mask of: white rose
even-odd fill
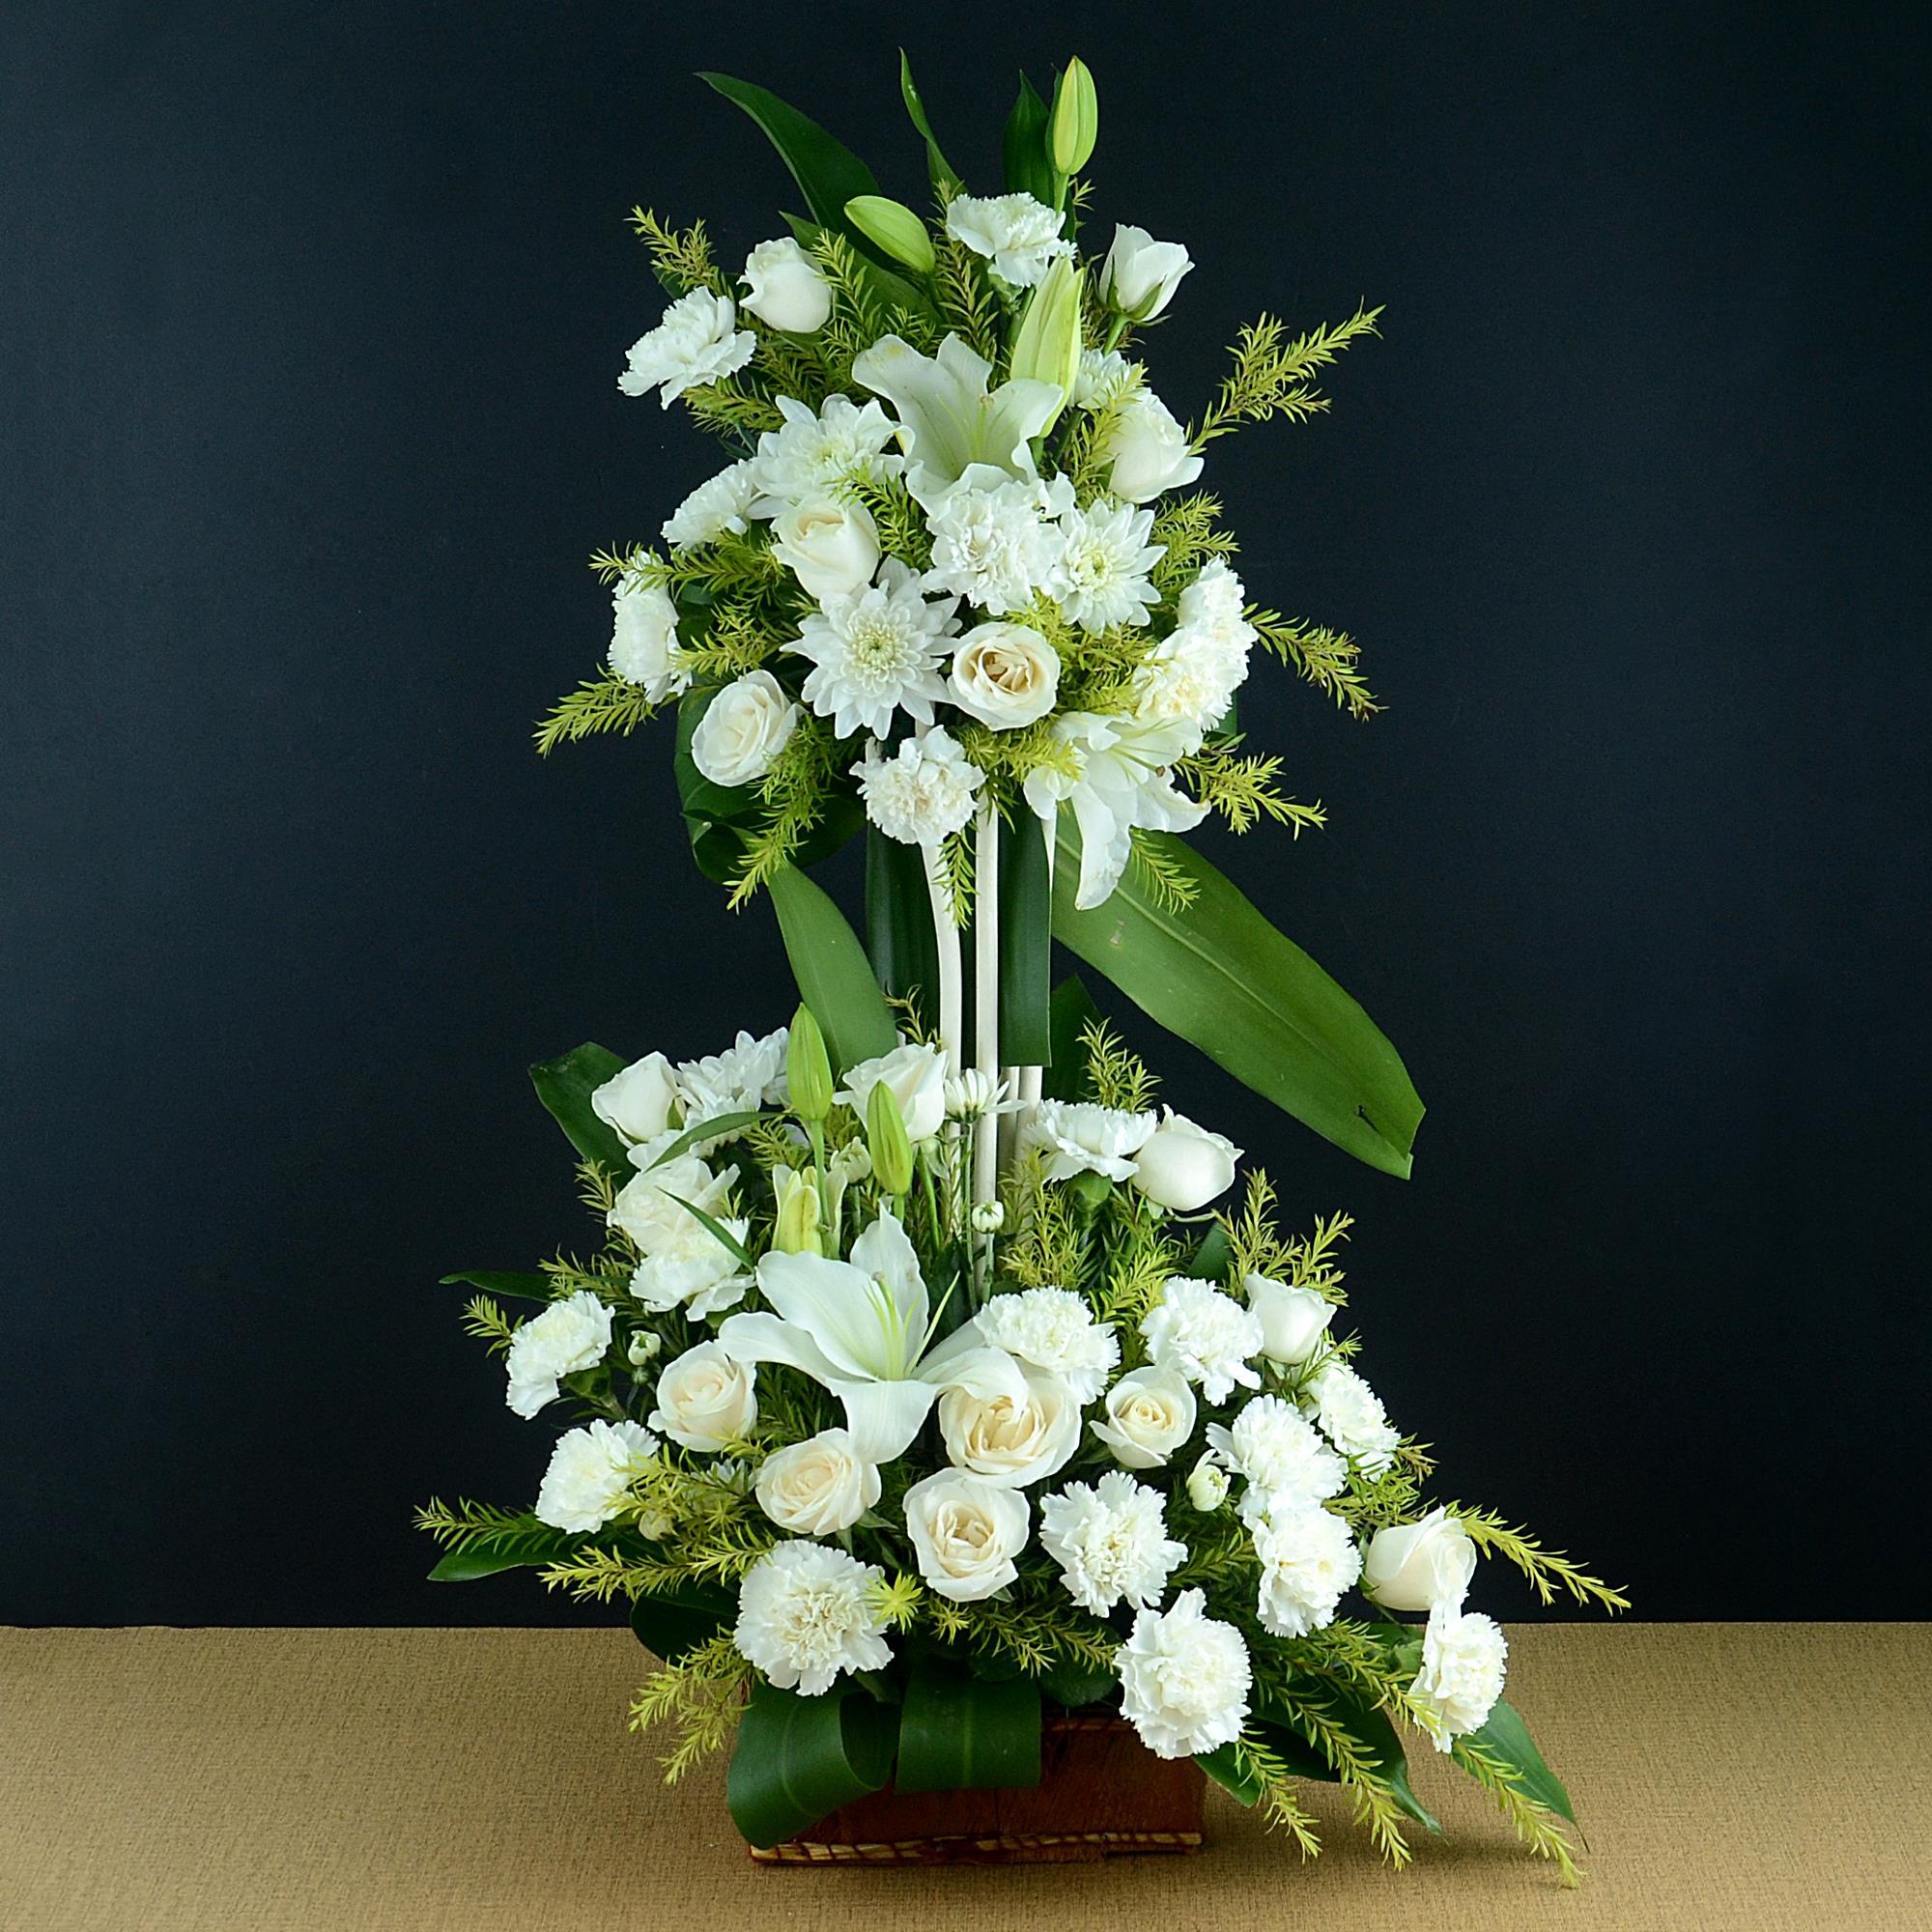
[[[769,670],[758,670],[744,675],[713,696],[693,733],[690,750],[695,764],[705,779],[724,786],[744,785],[767,775],[796,727],[801,711]]]
[[[1052,710],[1057,695],[1060,663],[1057,652],[1042,635],[1024,624],[991,620],[976,627],[960,639],[953,654],[951,687],[954,701],[973,718],[994,729],[1011,729],[1034,723]]]
[[[760,1466],[755,1484],[757,1499],[767,1516],[783,1529],[810,1536],[827,1536],[852,1527],[880,1499],[882,1481],[878,1466],[861,1459],[849,1431],[838,1427],[773,1453]]]
[[[1064,1466],[1079,1444],[1080,1411],[1060,1378],[1032,1371],[1025,1376],[1029,1398],[1022,1406],[1006,1395],[984,1397],[960,1387],[949,1389],[938,1401],[938,1420],[950,1460],[956,1465],[1000,1486],[1018,1489],[1047,1479]]]
[[[1165,1464],[1192,1435],[1198,1409],[1192,1389],[1178,1372],[1145,1367],[1122,1376],[1108,1392],[1105,1405],[1106,1420],[1093,1424],[1094,1434],[1110,1448],[1116,1461],[1127,1468],[1147,1468]]]
[[[883,1081],[897,1103],[909,1140],[917,1144],[937,1134],[945,1119],[945,1057],[943,1049],[907,1043],[887,1054],[858,1063],[849,1068],[838,1096],[863,1122],[873,1088]]]
[[[749,292],[741,305],[773,328],[791,333],[813,333],[823,327],[833,308],[830,287],[820,270],[795,240],[787,238],[764,242],[750,251],[741,279]]]
[[[1251,1272],[1244,1284],[1249,1309],[1262,1321],[1264,1335],[1262,1353],[1274,1362],[1299,1367],[1312,1358],[1336,1312],[1336,1305],[1311,1289],[1287,1284]]]
[[[645,1143],[668,1131],[670,1109],[678,1098],[671,1065],[664,1054],[654,1052],[629,1065],[591,1093],[591,1108],[597,1117],[632,1143]]]
[[[773,554],[792,571],[804,591],[822,602],[861,591],[870,584],[881,555],[875,522],[863,504],[815,495],[785,510],[773,524]]]
[[[1477,1548],[1461,1522],[1438,1506],[1418,1523],[1379,1529],[1370,1540],[1363,1566],[1364,1591],[1384,1608],[1409,1611],[1459,1610],[1472,1580],[1478,1558]]]
[[[641,686],[648,699],[656,704],[688,689],[692,674],[679,667],[676,606],[662,585],[645,585],[627,580],[619,583],[613,595],[613,634],[608,656],[611,670],[621,681]]]
[[[668,1364],[658,1381],[655,1408],[647,1419],[648,1425],[690,1450],[715,1452],[743,1437],[756,1418],[755,1366],[736,1361],[718,1342],[707,1342],[688,1350]]]
[[[1232,1186],[1241,1151],[1226,1138],[1203,1128],[1170,1107],[1162,1109],[1165,1117],[1135,1156],[1133,1179],[1139,1190],[1159,1205],[1179,1213],[1194,1212]]]
[[[1113,496],[1142,504],[1169,490],[1193,482],[1202,472],[1205,460],[1193,450],[1185,431],[1158,397],[1141,390],[1123,403],[1099,452],[1111,465],[1109,486]]]
[[[1146,322],[1160,314],[1168,305],[1179,282],[1194,265],[1184,245],[1155,242],[1147,230],[1128,224],[1117,224],[1115,238],[1102,270],[1102,287],[1107,300],[1119,312]]]
[[[1028,1500],[1019,1492],[958,1469],[928,1476],[906,1492],[904,1506],[907,1529],[914,1546],[922,1579],[937,1594],[955,1602],[981,1601],[1013,1581],[1018,1574],[1013,1558],[1026,1547],[1031,1521]]]

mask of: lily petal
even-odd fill
[[[766,1313],[748,1313],[731,1316],[721,1325],[716,1341],[725,1353],[741,1363],[772,1362],[795,1367],[830,1388],[840,1372],[826,1356],[804,1329]]]
[[[934,1384],[922,1380],[881,1381],[851,1381],[837,1378],[826,1384],[841,1400],[859,1458],[874,1463],[886,1463],[904,1454],[921,1429],[939,1392]]]
[[[756,1268],[760,1292],[787,1324],[805,1334],[840,1376],[870,1378],[896,1374],[902,1362],[884,1314],[885,1295],[867,1269],[821,1257],[801,1254],[766,1253]]]

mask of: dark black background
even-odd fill
[[[1347,357],[1329,419],[1217,444],[1213,460],[1256,597],[1356,631],[1389,713],[1359,727],[1277,672],[1251,685],[1246,719],[1334,819],[1316,838],[1255,838],[1226,862],[1391,1033],[1431,1107],[1409,1185],[1358,1169],[1180,1047],[1157,1044],[1174,1098],[1264,1155],[1299,1210],[1350,1207],[1365,1365],[1400,1421],[1440,1446],[1446,1493],[1492,1501],[1629,1581],[1651,1617],[1919,1615],[1889,1524],[1908,1429],[1923,1415],[1927,510],[1922,13],[1714,7],[901,8],[369,4],[8,8],[3,29],[5,851],[0,1616],[25,1622],[499,1622],[573,1615],[523,1577],[439,1590],[408,1513],[428,1492],[526,1499],[554,1432],[516,1420],[436,1275],[456,1264],[518,1266],[582,1236],[565,1151],[526,1089],[524,1064],[585,1037],[687,1055],[784,1018],[787,983],[766,910],[731,918],[684,855],[661,740],[531,755],[529,723],[601,656],[608,609],[581,560],[596,544],[646,535],[717,458],[680,416],[617,394],[623,352],[661,305],[623,216],[634,201],[713,220],[729,260],[773,232],[790,185],[748,124],[688,75],[721,66],[797,98],[915,197],[920,161],[896,102],[894,45],[906,42],[952,154],[985,186],[1015,71],[1085,53],[1102,92],[1098,213],[1187,241],[1201,264],[1151,346],[1157,385],[1183,414],[1201,403],[1237,323],[1264,304],[1303,325],[1384,300],[1386,338]]]

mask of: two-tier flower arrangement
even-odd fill
[[[675,713],[678,787],[695,859],[739,903],[770,894],[803,999],[789,1023],[689,1061],[583,1046],[532,1071],[575,1149],[599,1244],[526,1274],[469,1270],[469,1327],[501,1357],[517,1416],[568,1417],[531,1508],[429,1505],[444,1579],[528,1566],[579,1598],[624,1603],[659,1665],[634,1702],[634,1724],[663,1734],[668,1776],[730,1745],[730,1809],[754,1847],[782,1845],[866,1795],[1033,1786],[1056,1712],[1126,1726],[1156,1760],[1188,1760],[1314,1851],[1298,1779],[1335,1779],[1390,1859],[1435,1822],[1409,1784],[1405,1734],[1439,1750],[1490,1791],[1530,1846],[1571,1873],[1570,1801],[1504,1699],[1504,1633],[1467,1599],[1484,1554],[1519,1565],[1545,1600],[1623,1601],[1492,1512],[1432,1499],[1433,1460],[1386,1415],[1344,1314],[1341,1214],[1291,1231],[1273,1184],[1225,1138],[1156,1100],[1155,1079],[1073,979],[1051,984],[1056,939],[1157,1021],[1366,1162],[1404,1175],[1421,1109],[1397,1056],[1358,1007],[1179,836],[1202,823],[1321,825],[1240,733],[1236,698],[1259,646],[1359,717],[1375,710],[1351,639],[1252,603],[1204,474],[1212,442],[1243,424],[1325,410],[1316,380],[1378,314],[1296,334],[1267,315],[1243,331],[1220,392],[1187,421],[1158,396],[1137,350],[1195,267],[1185,248],[1124,222],[1090,242],[1095,89],[1076,60],[1044,97],[1024,84],[1004,136],[1002,191],[979,195],[947,159],[904,67],[901,94],[928,161],[930,215],[883,195],[868,169],[821,128],[758,87],[706,75],[762,127],[790,167],[808,211],[727,272],[704,229],[635,216],[669,306],[629,353],[622,391],[683,404],[733,459],[672,510],[659,540],[594,558],[615,600],[608,666],[545,723],[542,747]],[[809,871],[854,836],[867,841],[863,939]]]

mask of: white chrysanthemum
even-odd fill
[[[1346,1522],[1327,1510],[1316,1505],[1288,1511],[1250,1522],[1251,1535],[1263,1567],[1258,1606],[1261,1622],[1272,1634],[1299,1638],[1333,1622],[1342,1594],[1359,1578],[1362,1558]]]
[[[613,1423],[600,1420],[567,1433],[556,1443],[540,1488],[534,1513],[541,1521],[563,1531],[585,1533],[602,1528],[616,1512],[628,1489],[658,1450],[657,1440],[646,1429],[627,1419]]]
[[[1247,1716],[1252,1668],[1246,1646],[1235,1626],[1206,1616],[1204,1592],[1195,1588],[1182,1592],[1165,1614],[1147,1609],[1137,1612],[1131,1635],[1116,1652],[1116,1667],[1122,1685],[1122,1713],[1148,1747],[1160,1757],[1174,1759],[1210,1751],[1237,1737]]]
[[[742,1270],[738,1258],[696,1219],[687,1214],[668,1239],[639,1262],[631,1276],[631,1292],[646,1308],[660,1314],[681,1306],[690,1320],[700,1321],[736,1307],[752,1284],[752,1276]],[[749,1239],[750,1224],[744,1217],[712,1216],[741,1246]]]
[[[628,353],[628,366],[617,384],[626,395],[642,396],[657,387],[664,408],[687,389],[715,383],[744,367],[756,348],[755,334],[736,329],[736,309],[729,298],[697,289],[670,303],[659,325],[635,343]]]
[[[612,597],[613,630],[608,656],[611,668],[619,679],[642,687],[649,701],[657,704],[687,690],[692,682],[690,670],[681,668],[682,654],[676,634],[677,611],[671,596],[659,584],[640,584],[627,578],[617,585]]]
[[[507,1404],[519,1416],[528,1419],[558,1395],[560,1378],[597,1366],[611,1344],[612,1311],[593,1293],[585,1289],[554,1303],[517,1328],[506,1353]]]
[[[922,735],[901,740],[894,756],[884,757],[876,738],[868,741],[866,760],[852,768],[868,820],[891,839],[929,847],[965,827],[972,817],[984,775],[943,726],[934,726]]]
[[[817,413],[793,397],[780,396],[775,401],[784,420],[781,429],[761,434],[752,464],[756,493],[753,514],[774,517],[788,506],[811,497],[835,494],[838,485],[859,475],[877,481],[898,470],[900,459],[883,454],[897,431],[876,400],[859,406],[846,394],[833,393]]]
[[[1053,518],[1073,504],[1071,484],[1063,477],[1053,487],[977,468],[941,497],[926,520],[933,539],[932,563],[923,580],[928,588],[951,591],[996,616],[1021,610],[1045,586],[1061,557],[1065,540]]]
[[[1264,1337],[1261,1322],[1249,1310],[1206,1280],[1173,1276],[1163,1285],[1161,1301],[1143,1319],[1140,1327],[1152,1362],[1202,1387],[1209,1403],[1225,1401],[1236,1385],[1259,1387],[1261,1378],[1248,1360],[1260,1351]]]
[[[675,549],[710,544],[727,532],[742,533],[746,530],[756,487],[753,466],[747,460],[726,468],[692,491],[661,527],[664,539]]]
[[[1463,1612],[1443,1606],[1432,1611],[1425,1632],[1423,1663],[1409,1690],[1416,1716],[1439,1751],[1449,1751],[1456,1738],[1481,1728],[1487,1722],[1505,1686],[1507,1644],[1502,1631],[1491,1617],[1479,1612]]]
[[[1026,1118],[1022,1138],[1024,1146],[1039,1150],[1044,1155],[1043,1172],[1048,1180],[1064,1181],[1082,1172],[1095,1172],[1115,1180],[1128,1180],[1134,1170],[1134,1158],[1155,1129],[1156,1118],[1152,1113],[1136,1113],[1105,1108],[1095,1103],[1040,1100]]]
[[[1028,1364],[1061,1378],[1077,1406],[1084,1406],[1097,1398],[1120,1358],[1119,1341],[1110,1327],[1096,1321],[1085,1299],[1071,1291],[1054,1288],[1037,1288],[994,1295],[975,1318],[981,1338]]]
[[[921,593],[919,576],[895,556],[884,560],[878,583],[853,594],[835,597],[804,620],[800,638],[785,648],[811,661],[813,668],[804,682],[803,695],[817,715],[833,718],[836,736],[846,737],[864,728],[882,738],[890,733],[895,712],[902,710],[919,724],[932,724],[934,704],[944,700],[947,688],[938,668],[948,656],[947,640],[958,631],[955,597],[927,601]]]
[[[1210,1424],[1207,1440],[1228,1466],[1242,1476],[1247,1486],[1241,1505],[1244,1516],[1303,1509],[1340,1493],[1347,1484],[1347,1464],[1294,1407],[1277,1396],[1264,1395],[1247,1403],[1231,1425]]]
[[[1303,1407],[1312,1413],[1336,1449],[1366,1476],[1378,1476],[1390,1466],[1401,1435],[1388,1420],[1383,1405],[1359,1374],[1343,1361],[1329,1361],[1312,1378],[1302,1397]]]
[[[625,1233],[644,1255],[673,1251],[693,1230],[702,1232],[702,1226],[688,1209],[693,1206],[714,1218],[730,1212],[730,1191],[738,1177],[738,1168],[730,1165],[715,1173],[701,1156],[690,1151],[658,1164],[670,1137],[631,1150],[631,1157],[639,1170],[617,1191],[608,1215],[608,1224]]]
[[[1022,191],[992,197],[955,196],[947,208],[947,232],[974,252],[991,261],[996,272],[1013,288],[1030,288],[1040,282],[1054,259],[1073,254],[1073,243],[1060,236],[1065,214]]]
[[[1059,519],[1064,547],[1045,586],[1067,619],[1091,631],[1148,623],[1148,608],[1160,601],[1148,574],[1165,552],[1165,545],[1149,542],[1154,512],[1102,497],[1084,509],[1072,508]]]
[[[1091,411],[1096,411],[1118,400],[1143,380],[1143,365],[1126,357],[1119,352],[1087,348],[1082,353],[1079,371],[1075,381],[1072,399],[1076,406]]]
[[[887,1621],[874,1597],[885,1577],[877,1566],[863,1564],[844,1551],[803,1540],[778,1544],[755,1563],[741,1582],[733,1644],[775,1686],[811,1696],[824,1694],[840,1674],[883,1669],[893,1655],[883,1634]]]
[[[1109,1471],[1094,1486],[1078,1483],[1041,1500],[1041,1545],[1061,1567],[1063,1583],[1074,1601],[1096,1615],[1106,1615],[1122,1601],[1142,1610],[1160,1595],[1171,1573],[1188,1554],[1185,1545],[1167,1536],[1160,1493],[1121,1471]]]
[[[765,1105],[783,1105],[787,1099],[786,1069],[788,1028],[781,1027],[759,1038],[741,1029],[732,1047],[724,1052],[678,1065],[675,1072],[688,1126],[725,1115],[754,1111]]]

